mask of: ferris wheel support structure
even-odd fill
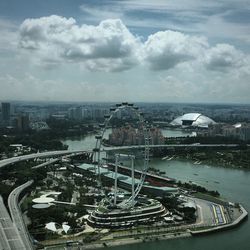
[[[145,147],[144,150],[143,163],[143,167],[141,170],[141,174],[140,179],[138,185],[135,186],[134,179],[134,155],[131,159],[132,162],[131,167],[132,189],[131,196],[126,200],[126,204],[132,203],[132,206],[136,197],[139,193],[143,185],[148,168],[149,164],[149,151],[150,139],[148,131],[147,123],[145,121],[143,117],[143,113],[139,111],[139,108],[130,103],[123,103],[119,104],[116,104],[116,107],[110,109],[110,113],[104,116],[105,119],[103,124],[98,124],[101,129],[101,133],[95,137],[96,141],[95,148],[93,149],[94,157],[94,163],[97,167],[96,168],[96,173],[98,176],[98,183],[101,188],[101,169],[103,165],[102,158],[101,160],[102,144],[105,133],[108,127],[111,120],[118,112],[122,112],[122,110],[127,109],[138,118],[139,126],[140,128],[141,126],[144,139],[144,143]],[[118,203],[117,202],[117,176],[119,157],[116,157],[115,162],[115,191],[114,204]]]

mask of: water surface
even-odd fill
[[[237,169],[229,169],[218,166],[201,164],[197,165],[190,161],[176,160],[169,161],[160,159],[151,159],[150,166],[165,171],[167,175],[182,181],[193,181],[209,189],[220,191],[221,196],[231,201],[242,203],[247,210],[250,211],[250,172]],[[115,250],[187,250],[250,250],[250,222],[247,221],[235,229],[227,231],[204,236],[200,236],[163,241],[150,242],[132,245],[122,246],[111,248]],[[63,142],[69,146],[69,149],[94,149],[95,141],[94,135],[89,135],[85,137],[65,140]],[[173,131],[172,136],[183,136],[183,134],[178,134],[178,131]],[[171,136],[171,131],[165,129],[164,134],[165,135]]]

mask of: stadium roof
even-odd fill
[[[215,124],[215,122],[211,119],[210,118],[199,113],[187,113],[174,119],[170,124],[173,126],[178,126],[189,127],[189,126],[193,127],[197,127],[206,128],[211,124]]]

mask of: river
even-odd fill
[[[223,198],[235,202],[243,204],[247,211],[250,211],[250,171],[245,171],[237,169],[229,169],[218,166],[201,164],[197,165],[189,161],[173,160],[151,159],[150,166],[165,171],[168,176],[184,181],[193,181],[209,189],[218,190]],[[163,241],[150,242],[132,245],[121,246],[112,248],[113,250],[161,250],[165,249],[172,250],[218,250],[250,250],[250,221],[248,220],[238,227],[232,230],[208,235],[185,238]],[[95,142],[94,135],[89,135],[85,137],[65,140],[62,142],[69,146],[69,149],[93,149]],[[185,135],[181,132],[165,130],[163,135],[174,136],[182,136]]]

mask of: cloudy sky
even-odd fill
[[[211,102],[250,103],[250,0],[109,0],[0,0],[0,100],[69,101],[119,101],[176,102]]]

